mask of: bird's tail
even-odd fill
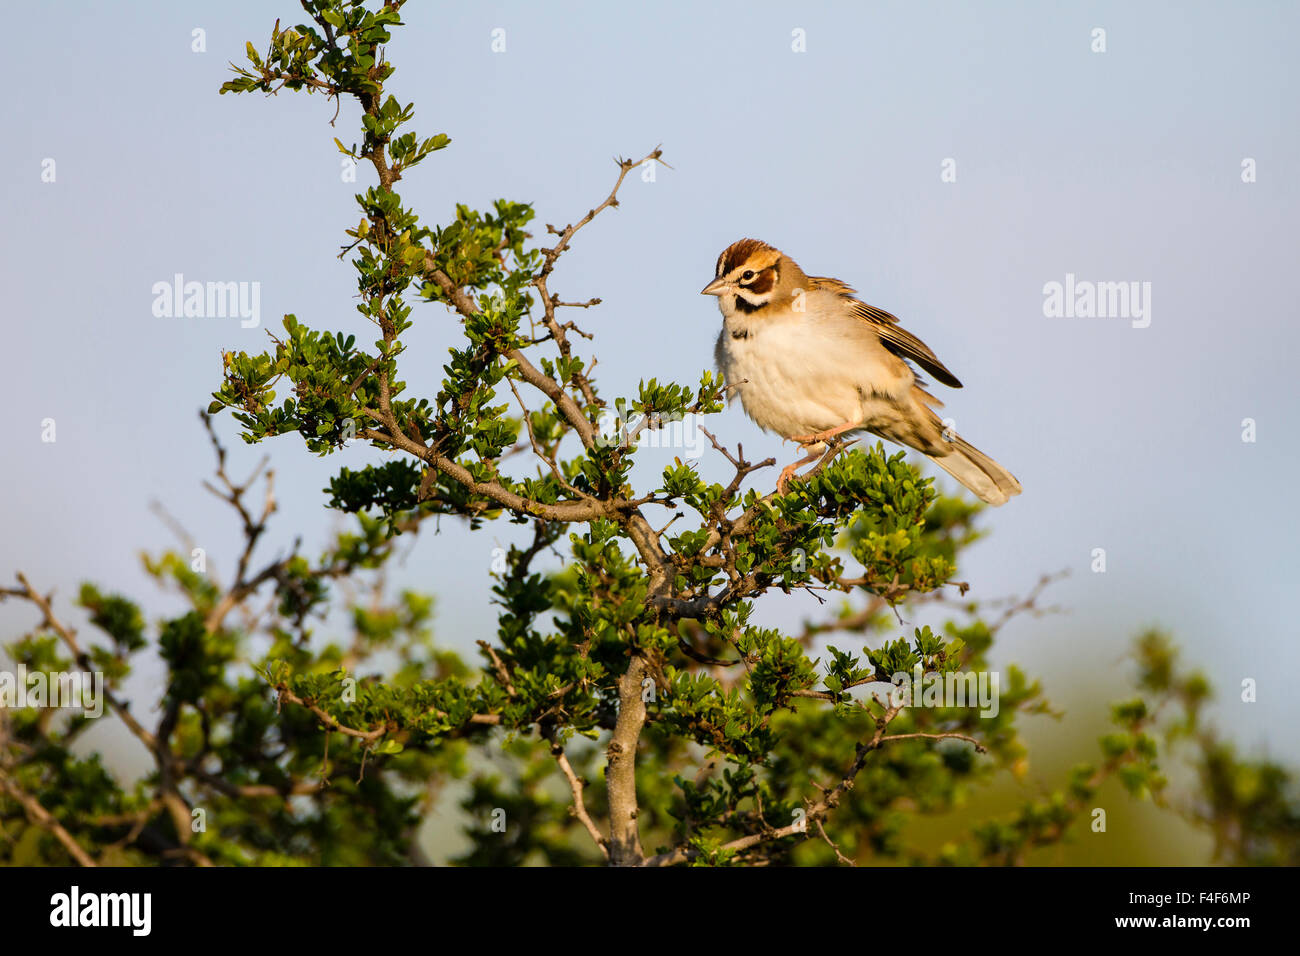
[[[1017,479],[1004,467],[959,437],[952,435],[948,454],[940,456],[934,455],[929,456],[937,464],[986,503],[996,506],[1006,503],[1010,497],[1020,494],[1022,489]]]

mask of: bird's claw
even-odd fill
[[[821,432],[814,433],[806,436],[790,436],[790,439],[805,447],[827,442],[859,426],[853,423],[849,423]]]
[[[778,495],[784,495],[788,493],[790,479],[794,474],[797,469],[792,465],[783,470],[777,481],[776,488]]]

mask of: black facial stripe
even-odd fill
[[[758,271],[748,280],[740,279],[738,284],[746,288],[751,288],[756,292],[762,294],[769,293],[775,286],[778,280],[778,272],[775,264]]]
[[[742,296],[736,294],[735,299],[735,304],[737,311],[747,314],[751,314],[761,308],[766,303],[753,304],[749,302]]]

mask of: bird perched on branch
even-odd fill
[[[808,455],[783,469],[777,487],[782,494],[798,468],[821,457],[841,434],[862,430],[922,452],[988,504],[1000,505],[1021,492],[1019,481],[1002,466],[953,433],[932,410],[944,404],[923,389],[909,361],[951,388],[962,384],[924,343],[900,326],[896,317],[856,299],[854,290],[839,280],[806,275],[792,259],[762,241],[744,238],[728,247],[718,258],[714,278],[701,293],[717,296],[724,320],[715,351],[717,366],[740,399],[746,414],[760,426],[798,443]]]

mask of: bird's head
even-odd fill
[[[713,280],[702,289],[702,294],[717,296],[722,313],[728,317],[736,313],[755,314],[768,307],[788,304],[799,290],[807,288],[806,278],[796,263],[774,247],[755,239],[742,239],[727,247],[718,258]]]

